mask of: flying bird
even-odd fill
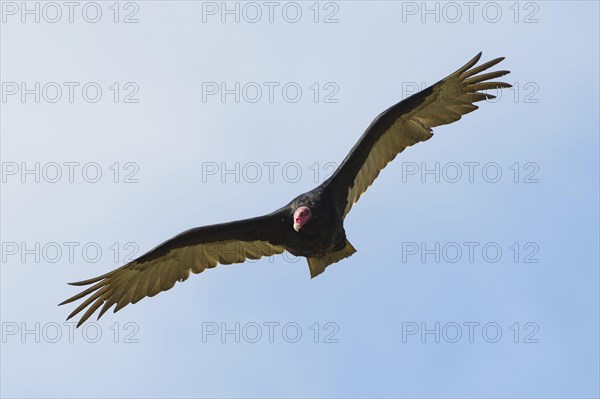
[[[505,70],[482,73],[502,61],[502,57],[477,66],[481,52],[465,65],[444,79],[390,107],[375,118],[331,177],[312,190],[298,196],[284,206],[267,215],[226,223],[194,228],[183,232],[159,245],[145,254],[121,267],[100,276],[71,284],[77,286],[92,286],[59,304],[65,304],[87,297],[68,317],[69,319],[87,308],[77,326],[81,325],[101,306],[98,319],[115,304],[114,313],[123,307],[172,288],[176,282],[186,280],[191,273],[199,273],[218,264],[231,264],[287,252],[297,256],[306,257],[312,278],[321,274],[327,266],[352,255],[356,250],[348,240],[344,228],[344,220],[354,204],[374,181],[384,167],[406,148],[431,138],[433,127],[454,122],[478,108],[474,103],[496,97],[483,91],[512,87],[507,83],[490,81],[510,73]]]

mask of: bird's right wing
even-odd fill
[[[474,68],[481,57],[481,52],[465,65],[441,81],[411,96],[386,110],[374,120],[332,176],[324,185],[332,191],[345,218],[352,206],[374,181],[384,167],[406,148],[432,137],[432,127],[451,123],[460,119],[462,115],[472,112],[478,108],[474,103],[482,100],[494,98],[491,94],[480,92],[487,90],[511,87],[511,85],[503,82],[488,81],[510,73],[506,70],[484,73],[480,73],[501,62],[504,58],[497,58]]]
[[[254,259],[283,253],[286,249],[281,243],[281,215],[275,213],[265,216],[228,223],[190,229],[165,242],[133,261],[108,273],[91,279],[69,284],[77,286],[93,285],[80,293],[64,301],[60,305],[65,304],[90,296],[67,317],[73,317],[87,307],[77,326],[85,322],[99,307],[103,306],[99,314],[98,319],[112,306],[116,304],[114,313],[130,303],[135,303],[147,296],[151,297],[174,286],[176,282],[186,280],[191,273],[199,273],[218,264],[242,263],[247,259]]]

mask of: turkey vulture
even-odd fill
[[[71,284],[77,286],[92,286],[59,304],[66,304],[90,296],[69,315],[69,319],[88,307],[79,322],[78,327],[102,306],[98,318],[116,303],[115,312],[129,304],[170,289],[176,282],[186,280],[191,273],[199,273],[218,264],[231,264],[281,253],[287,251],[296,256],[306,256],[312,278],[318,275],[329,265],[352,255],[356,250],[346,237],[343,222],[352,206],[374,181],[383,168],[407,147],[432,137],[432,127],[456,122],[463,115],[478,109],[473,103],[496,97],[482,91],[511,87],[508,83],[489,81],[510,73],[505,70],[482,73],[504,59],[498,58],[475,67],[481,56],[480,52],[465,65],[444,79],[392,106],[376,117],[331,177],[314,189],[298,196],[286,205],[267,215],[233,222],[190,229],[164,242],[145,254],[123,266],[100,276]]]

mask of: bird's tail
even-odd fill
[[[319,257],[311,257],[306,259],[308,263],[311,275],[311,279],[322,273],[328,265],[332,264],[352,255],[357,251],[346,239],[345,245],[342,249]]]

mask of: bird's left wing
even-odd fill
[[[501,62],[504,58],[498,58],[475,67],[481,56],[480,53],[465,65],[444,79],[389,108],[378,116],[371,124],[329,180],[323,183],[332,193],[338,202],[338,206],[345,218],[352,206],[374,181],[385,166],[407,147],[430,138],[433,134],[431,128],[457,121],[463,115],[478,109],[473,103],[496,97],[480,91],[511,87],[508,83],[489,81],[509,73],[505,70],[485,73],[480,73]]]
[[[80,293],[64,301],[60,305],[66,304],[87,297],[69,316],[69,319],[88,307],[77,326],[81,325],[102,305],[98,319],[112,306],[116,304],[114,313],[130,303],[135,303],[147,296],[151,297],[174,286],[176,282],[186,280],[190,273],[199,273],[218,264],[242,263],[247,259],[254,259],[283,253],[286,249],[281,243],[281,214],[276,212],[270,215],[227,223],[190,229],[165,242],[133,261],[108,273],[91,279],[69,284],[77,286],[93,285]]]

